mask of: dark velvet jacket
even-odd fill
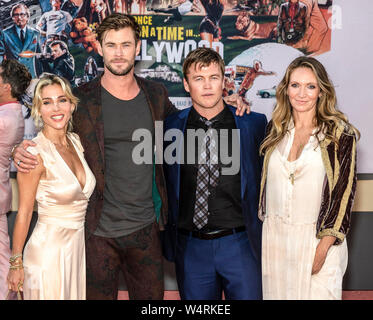
[[[337,138],[338,144],[328,138],[321,140],[320,145],[323,163],[325,168],[326,174],[323,187],[322,200],[316,227],[316,237],[320,239],[324,236],[332,236],[336,237],[336,245],[342,243],[350,228],[351,220],[351,214],[356,188],[357,177],[356,162],[356,138],[353,132],[348,129],[344,124],[340,124],[335,130],[335,137]],[[272,153],[275,148],[275,146],[266,150],[264,158],[260,192],[259,215],[260,220],[264,220],[265,216],[265,187],[269,160]]]
[[[104,132],[104,126],[102,113],[101,96],[101,77],[97,77],[91,81],[75,89],[73,93],[79,98],[78,108],[74,116],[74,130],[80,137],[84,150],[85,158],[96,179],[96,187],[89,201],[86,216],[86,224],[85,222],[87,240],[96,229],[101,215],[103,204],[103,197],[105,181]],[[143,91],[146,97],[151,113],[153,121],[163,121],[170,114],[177,110],[169,100],[166,88],[163,85],[156,82],[143,79],[135,76],[137,83]],[[163,230],[164,226],[167,222],[168,203],[167,202],[167,194],[163,169],[161,164],[155,164],[155,173],[153,177],[153,196],[154,204],[158,219],[160,230]]]

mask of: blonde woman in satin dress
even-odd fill
[[[9,176],[11,161],[11,152],[13,147],[22,140],[24,133],[24,120],[22,112],[22,106],[18,101],[29,85],[31,80],[31,76],[26,67],[15,60],[3,60],[0,66],[0,301],[5,299],[8,291],[7,276],[9,268],[10,248],[7,218],[7,212],[11,210],[12,196],[12,190]]]
[[[342,281],[347,265],[348,255],[345,237],[350,228],[351,212],[356,186],[356,140],[359,136],[359,132],[337,108],[335,91],[322,64],[312,57],[299,57],[291,63],[277,89],[277,102],[267,131],[267,135],[261,146],[261,151],[264,155],[259,210],[259,217],[264,220],[262,238],[262,265],[263,299],[301,299],[342,299]]]
[[[18,173],[19,197],[20,202],[13,235],[13,243],[12,254],[20,268],[9,271],[8,280],[11,289],[16,290],[19,285],[23,283],[24,298],[34,300],[81,300],[86,298],[86,278],[84,224],[87,204],[95,185],[95,179],[84,158],[83,150],[78,136],[71,132],[72,126],[72,114],[78,103],[77,98],[72,95],[71,89],[66,80],[53,75],[49,75],[40,79],[35,89],[32,114],[37,126],[43,128],[33,140],[37,144],[34,148],[29,146],[28,151],[37,156],[39,164],[28,173]],[[24,249],[22,269],[22,253],[32,214],[35,198],[38,204],[38,220],[31,236]]]

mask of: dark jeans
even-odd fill
[[[159,300],[163,299],[164,292],[163,271],[163,261],[160,242],[158,224],[154,223],[127,236],[116,238],[108,238],[92,235],[88,240],[86,244],[87,264],[87,300],[117,300],[119,280],[119,273],[122,272],[127,286],[130,299],[138,299],[142,300],[155,299]]]

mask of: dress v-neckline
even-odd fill
[[[302,158],[303,155],[306,148],[311,142],[311,140],[313,136],[314,130],[312,132],[307,142],[302,149],[300,155],[295,159],[291,161],[289,159],[290,153],[294,142],[295,132],[295,128],[296,127],[292,128],[290,134],[291,134],[290,139],[286,147],[284,157],[287,163],[291,164],[295,163],[293,164],[297,163],[300,158]],[[285,155],[286,153],[286,157]]]
[[[40,131],[44,138],[49,141],[49,142],[53,147],[56,152],[68,170],[72,175],[79,186],[82,192],[84,193],[85,188],[87,185],[87,172],[83,162],[77,149],[73,140],[70,138],[68,133],[67,132],[67,137],[72,144],[76,153],[77,154],[83,168],[85,177],[85,183],[83,187],[82,186],[79,180],[70,167],[66,162],[57,149],[53,142],[51,141]]]

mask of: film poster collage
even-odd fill
[[[93,79],[103,70],[102,60],[97,51],[98,42],[94,31],[102,20],[113,12],[120,12],[134,15],[141,28],[141,52],[137,59],[136,72],[139,76],[163,82],[168,89],[172,102],[181,109],[191,105],[182,86],[182,63],[188,52],[199,46],[212,47],[221,54],[226,63],[225,78],[225,95],[237,93],[249,102],[255,101],[254,108],[263,108],[260,112],[269,113],[272,107],[275,88],[287,64],[298,55],[319,55],[330,50],[331,30],[328,25],[331,14],[332,0],[22,0],[1,0],[0,11],[1,22],[0,45],[0,59],[16,59],[26,65],[34,78],[39,78],[44,71],[68,78],[72,86],[78,86]],[[26,26],[24,38],[17,34],[15,25],[22,27]],[[290,3],[297,3],[296,10],[291,10]],[[28,94],[32,97],[32,87]]]

